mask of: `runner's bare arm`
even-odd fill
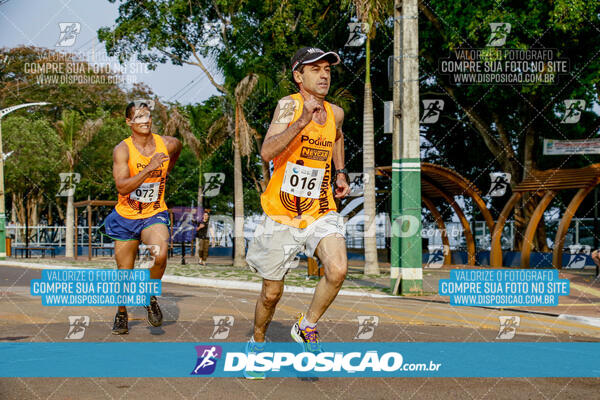
[[[344,137],[342,130],[342,126],[344,118],[344,113],[343,109],[333,104],[331,104],[333,112],[335,117],[336,125],[336,137],[334,145],[333,150],[332,158],[336,169],[341,169],[345,168],[345,164]]]
[[[336,137],[333,149],[332,157],[336,170],[343,169],[345,168],[344,134],[343,133],[342,128],[344,117],[344,112],[342,108],[332,104],[332,109],[335,117],[336,125]],[[346,175],[341,173],[336,175],[334,179],[336,183],[336,190],[335,197],[340,198],[345,197],[350,191],[348,183],[346,179]]]
[[[154,155],[148,164],[144,169],[134,176],[130,177],[129,167],[128,165],[129,151],[127,145],[123,142],[122,142],[116,146],[113,152],[113,177],[114,177],[117,190],[123,196],[127,195],[139,187],[150,174],[150,172],[159,167],[163,161],[167,160],[168,156],[163,153],[158,153]]]
[[[279,101],[274,114],[273,118],[266,135],[261,150],[261,156],[267,163],[280,154],[289,144],[292,140],[312,119],[313,113],[321,109],[314,99],[305,101],[302,114],[295,122],[288,127],[289,122],[292,120],[297,102],[288,95]]]
[[[168,175],[174,167],[176,162],[178,159],[182,148],[182,144],[180,140],[174,137],[170,136],[163,136],[163,141],[164,139],[169,155],[169,165],[167,173]]]

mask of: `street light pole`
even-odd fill
[[[422,294],[421,196],[420,157],[418,64],[418,9],[417,0],[395,0],[394,9],[394,72],[393,103],[394,114],[392,156],[392,220],[391,257],[391,286],[394,294]]]
[[[3,117],[13,111],[23,108],[33,106],[41,106],[51,104],[46,102],[38,102],[36,103],[28,103],[10,107],[0,110],[0,259],[4,259],[6,256],[6,225],[5,202],[4,170],[4,155],[2,145],[2,139],[1,122]]]

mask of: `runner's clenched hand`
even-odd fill
[[[169,159],[169,156],[164,153],[160,152],[162,153],[157,153],[153,155],[153,156],[148,164],[147,168],[151,171],[155,170],[161,166],[163,162]]]

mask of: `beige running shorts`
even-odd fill
[[[312,257],[321,239],[330,235],[338,235],[345,238],[345,225],[342,217],[338,212],[331,211],[316,220],[304,229],[297,228],[276,222],[265,214],[255,231],[247,252],[246,259],[251,269],[265,279],[272,280],[282,280],[290,268],[295,268],[298,264],[297,254],[303,251],[307,257]]]

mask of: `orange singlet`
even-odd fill
[[[328,102],[324,102],[327,118],[323,125],[319,124],[313,120],[302,130],[274,160],[274,169],[272,177],[265,192],[261,196],[261,202],[264,212],[275,221],[298,228],[304,228],[320,217],[336,209],[331,186],[332,164],[332,154],[336,136],[336,125],[332,107]],[[303,103],[303,97],[299,92],[290,96],[295,102],[294,116],[288,127],[302,115]]]
[[[169,160],[165,160],[160,167],[152,171],[142,184],[136,190],[125,196],[119,194],[118,199],[118,203],[115,208],[118,214],[125,218],[132,219],[141,219],[150,217],[168,209],[164,200],[165,184],[167,172],[169,164]],[[129,157],[128,164],[130,173],[130,177],[136,175],[145,168],[154,154],[159,153],[169,154],[166,146],[161,136],[152,133],[155,143],[155,150],[152,156],[148,157],[142,155],[134,145],[131,136],[123,141],[128,145],[129,153]]]

